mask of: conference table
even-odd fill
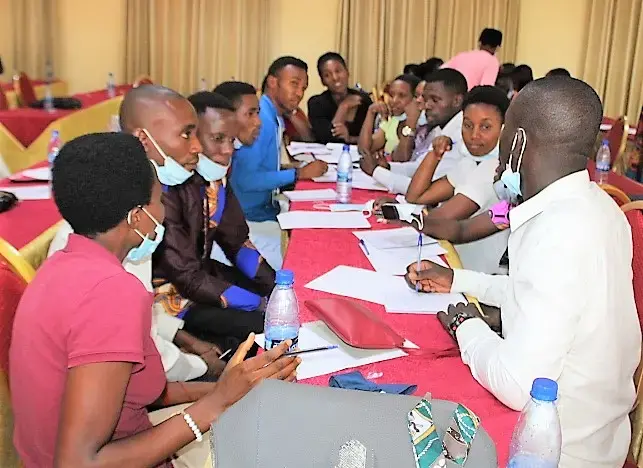
[[[80,93],[72,96],[80,101],[82,106],[80,109],[55,109],[50,112],[43,109],[25,108],[12,109],[0,111],[0,122],[6,129],[10,133],[26,148],[46,129],[48,125],[57,120],[79,110],[87,108],[106,100],[110,98],[106,89],[103,89],[85,93]],[[120,95],[126,93],[131,87],[131,85],[121,85],[116,87],[116,95]]]
[[[439,357],[430,355],[408,356],[363,366],[357,369],[365,376],[370,373],[383,374],[375,381],[382,383],[400,383],[417,385],[416,396],[423,396],[429,391],[434,398],[454,401],[465,405],[480,417],[482,425],[496,444],[499,466],[506,466],[510,439],[519,414],[505,406],[474,380],[469,369],[462,361],[458,353],[445,353]],[[374,270],[358,245],[358,240],[352,233],[353,229],[296,229],[292,230],[283,268],[293,270],[295,279],[295,290],[300,306],[301,323],[318,320],[304,304],[308,300],[338,296],[306,288],[304,285],[339,265]],[[424,349],[451,351],[455,350],[455,344],[434,315],[412,314],[387,314],[381,305],[355,300],[381,317],[402,336]],[[353,190],[353,203],[359,203],[381,197],[383,192]],[[302,181],[297,184],[296,189],[311,189],[334,188],[334,184],[324,184]],[[328,386],[329,375],[299,381],[305,384]],[[313,210],[314,202],[292,202],[290,210]],[[377,223],[372,216],[370,220],[373,229],[387,229],[391,226]]]

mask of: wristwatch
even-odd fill
[[[406,137],[410,137],[415,136],[415,129],[410,127],[407,125],[406,125],[402,128],[401,132],[402,136]]]
[[[468,314],[464,313],[457,313],[453,318],[449,324],[447,332],[451,335],[453,339],[457,341],[456,334],[457,328],[464,322],[469,319],[474,318],[474,317]]]

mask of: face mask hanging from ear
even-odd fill
[[[210,182],[217,181],[222,179],[226,176],[228,171],[229,165],[224,166],[213,161],[203,154],[201,152],[199,155],[199,160],[196,169],[199,174],[207,181]]]
[[[161,184],[168,186],[180,185],[193,175],[193,172],[188,171],[163,151],[151,135],[146,129],[142,129],[142,130],[153,144],[155,148],[164,160],[164,166],[159,166],[154,160],[150,160],[156,170],[157,176]]]
[[[494,189],[499,199],[506,201],[512,204],[517,204],[518,200],[522,195],[521,188],[521,182],[520,169],[523,155],[526,147],[527,141],[525,130],[520,126],[515,133],[510,152],[509,160],[504,171],[503,171],[500,179],[494,183]],[[518,156],[516,171],[514,172],[512,168],[512,163],[519,135],[521,135],[522,142],[520,152]]]
[[[134,229],[137,234],[143,239],[142,243],[138,246],[131,249],[127,254],[126,259],[131,262],[136,263],[146,260],[151,257],[154,252],[163,239],[165,230],[164,226],[159,223],[144,207],[140,207],[145,214],[154,222],[156,226],[154,230],[155,234],[155,239],[149,239],[149,234],[143,235],[138,229]],[[127,217],[127,221],[131,226],[131,210]]]

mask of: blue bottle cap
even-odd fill
[[[275,283],[278,285],[290,285],[294,283],[294,275],[293,271],[284,269],[282,270],[278,270],[276,273],[276,278]]]
[[[537,378],[533,381],[532,388],[530,394],[534,399],[542,401],[549,401],[547,402],[555,401],[557,398],[558,386],[557,382],[547,378]]]
[[[348,152],[350,152],[350,145],[348,144],[344,144],[343,147],[343,151]]]
[[[609,146],[609,140],[606,138],[602,140],[602,145],[605,146]]]

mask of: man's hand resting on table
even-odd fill
[[[420,291],[430,293],[450,293],[453,280],[453,270],[442,266],[427,260],[420,261],[420,269],[418,270],[416,261],[407,267],[407,273],[404,278],[411,289],[415,289],[416,283],[420,283]]]
[[[328,166],[326,162],[318,160],[315,160],[296,170],[298,180],[310,180],[316,177],[319,177],[326,173]]]

